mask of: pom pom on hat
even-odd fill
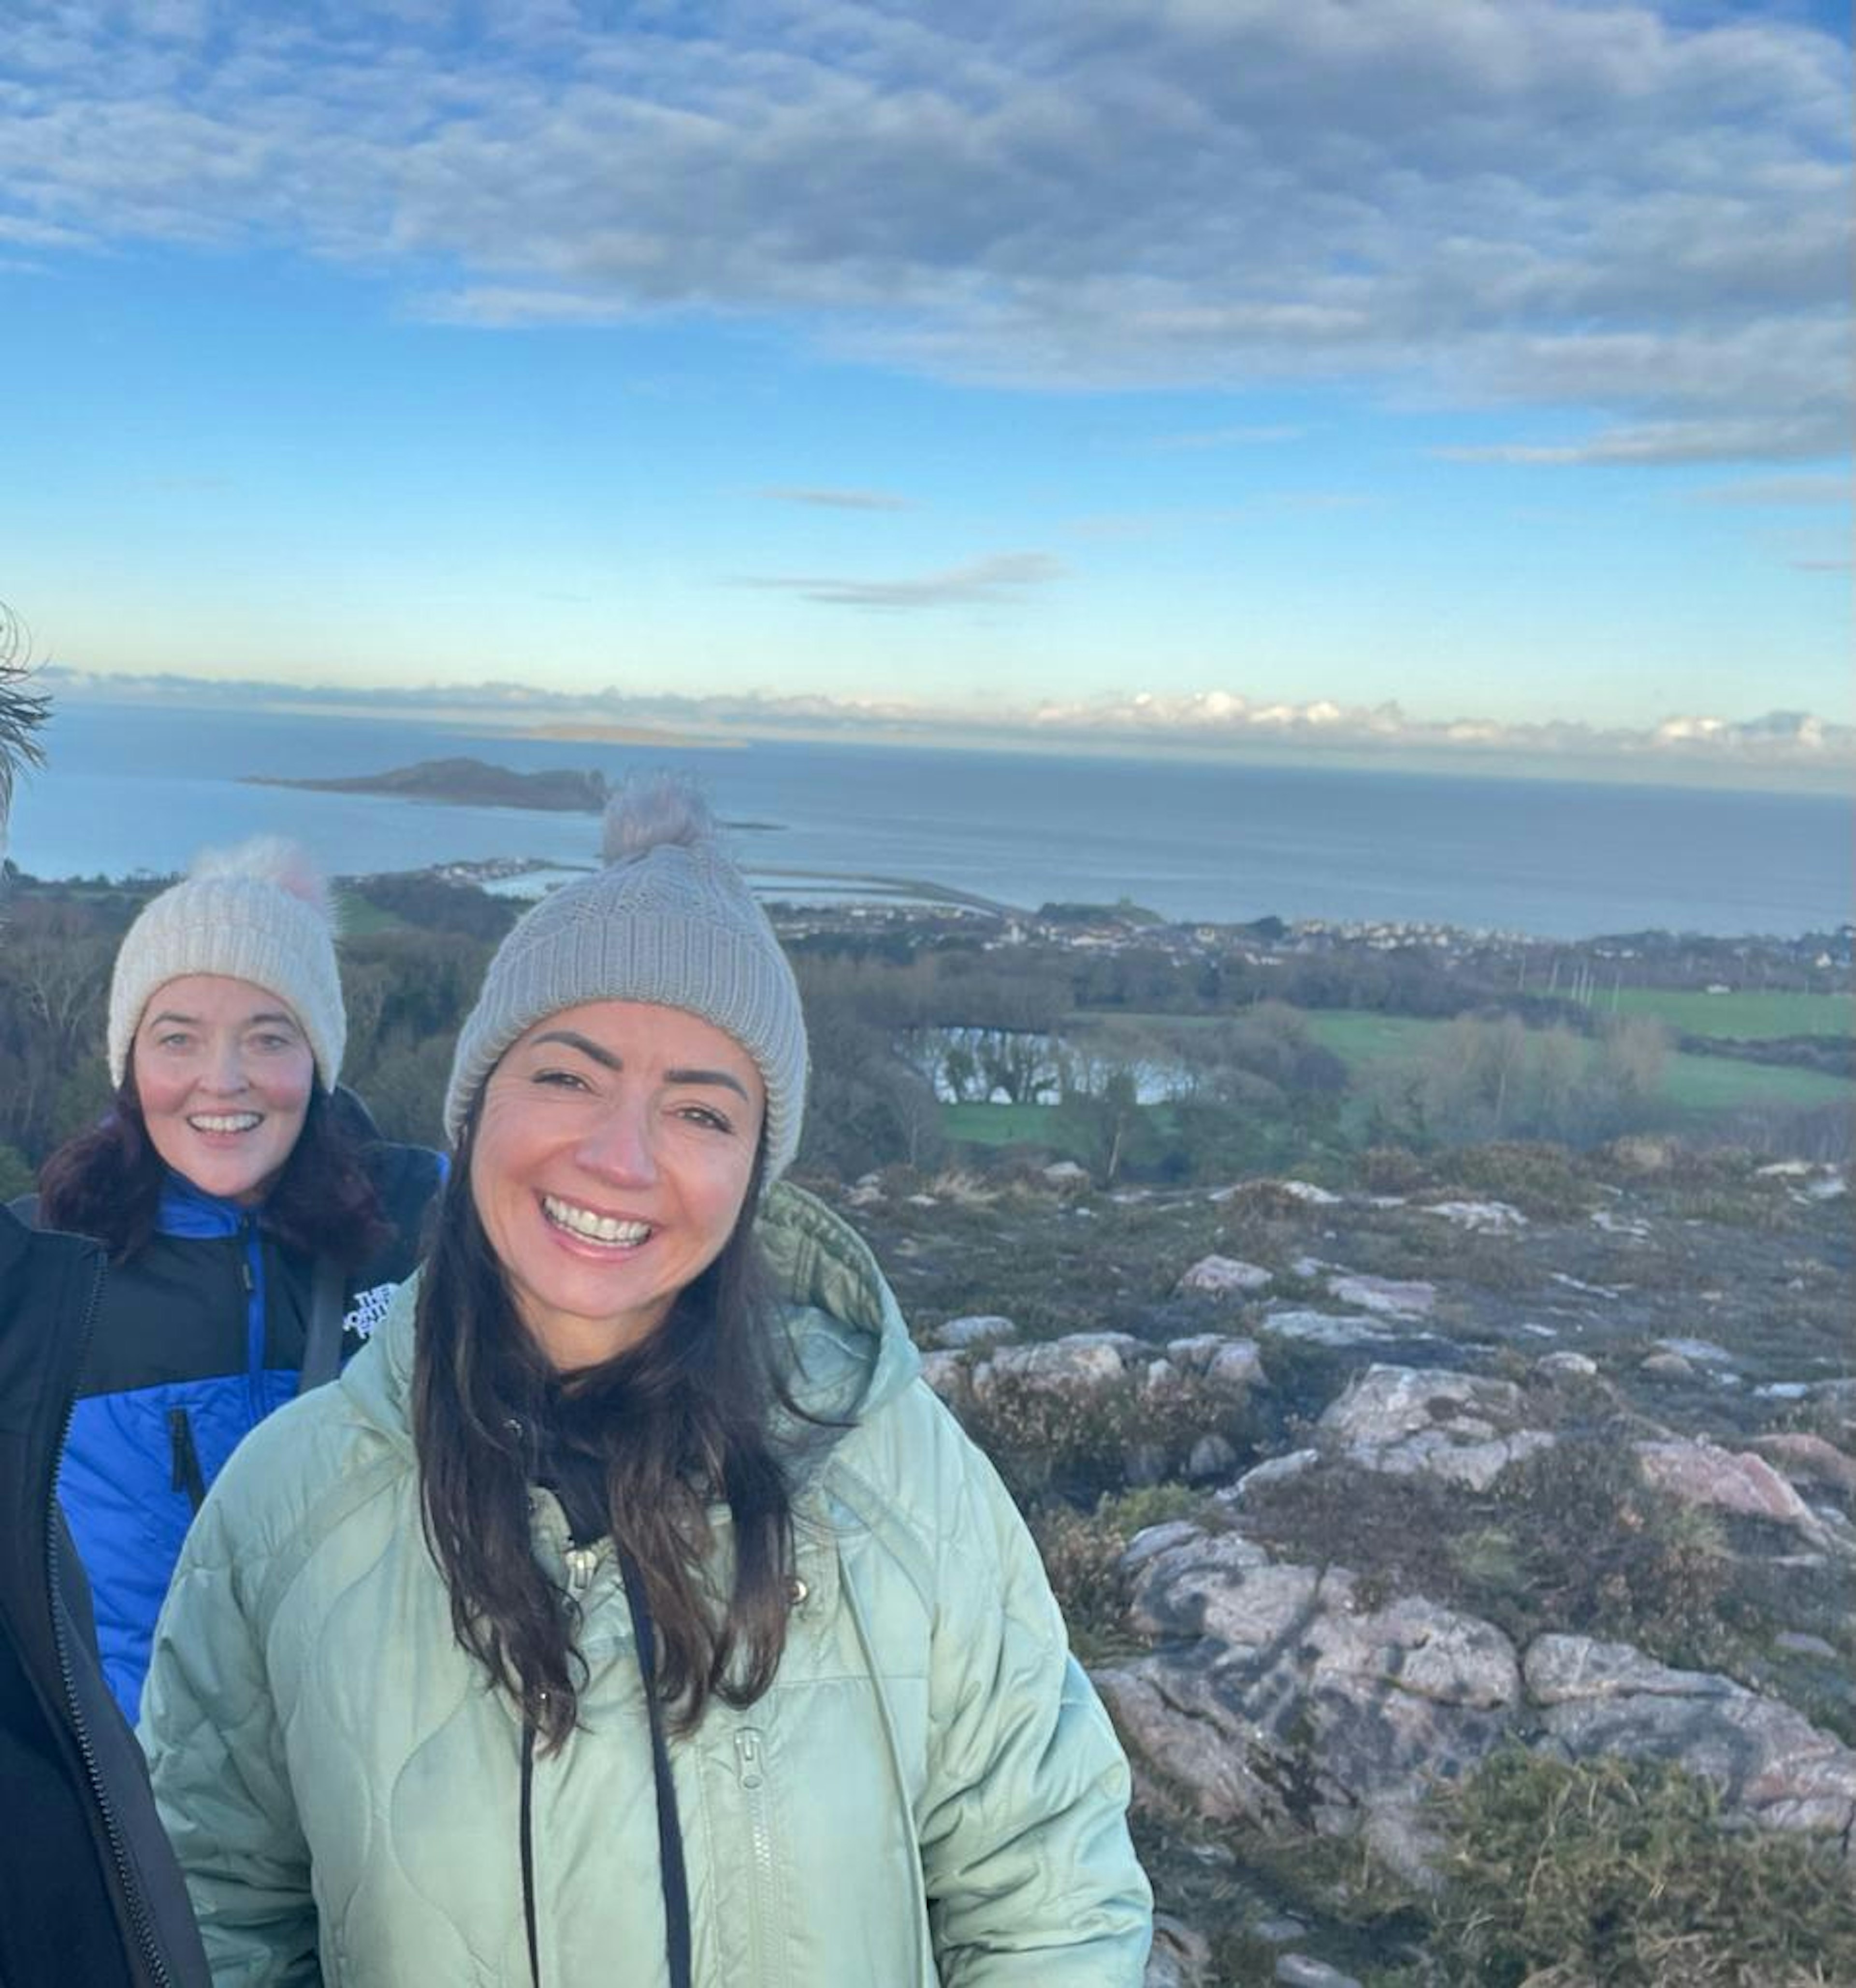
[[[527,913],[504,939],[488,969],[479,996],[459,1036],[445,1104],[445,1128],[455,1142],[483,1084],[506,1050],[535,1023],[570,1007],[609,999],[653,1003],[693,1013],[737,1040],[757,1063],[767,1090],[764,1182],[775,1180],[798,1151],[808,1060],[801,1003],[791,968],[764,913],[719,841],[706,803],[686,783],[662,777],[624,787],[608,805],[602,837],[605,868],[559,888]]]
[[[602,826],[602,860],[607,866],[642,856],[656,846],[692,848],[715,836],[715,824],[704,799],[693,786],[667,776],[647,782],[628,783],[609,799]]]
[[[345,1046],[345,1016],[334,946],[336,920],[327,886],[307,850],[282,838],[262,836],[233,847],[202,852],[182,881],[150,901],[126,935],[113,967],[107,1028],[111,1080],[121,1083],[135,1033],[149,1000],[163,985],[185,975],[213,975],[250,982],[285,1002],[304,1031],[323,1088],[334,1088]]]

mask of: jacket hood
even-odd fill
[[[808,1192],[783,1181],[768,1192],[757,1221],[757,1232],[771,1270],[785,1344],[782,1371],[792,1398],[805,1415],[843,1423],[861,1418],[906,1388],[920,1372],[920,1359],[897,1303],[866,1243],[847,1223]],[[347,1368],[340,1384],[371,1420],[401,1440],[410,1441],[409,1414],[418,1275],[401,1285],[374,1334],[374,1344]],[[777,1418],[781,1440],[804,1451],[812,1448],[816,1438],[782,1412]]]

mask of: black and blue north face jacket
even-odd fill
[[[155,1624],[187,1529],[206,1491],[240,1439],[296,1392],[311,1308],[313,1265],[265,1231],[261,1212],[205,1194],[179,1174],[170,1173],[161,1197],[155,1235],[106,1278],[62,1461],[58,1496],[92,1589],[99,1651],[109,1685],[131,1723],[136,1719]],[[416,1265],[423,1212],[445,1175],[442,1156],[426,1149],[378,1142],[367,1148],[364,1158],[392,1234],[386,1244],[345,1280],[343,1357],[363,1343],[391,1290]]]

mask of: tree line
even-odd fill
[[[1420,948],[1280,956],[1280,965],[1177,958],[1160,945],[1102,952],[1046,944],[1001,948],[891,932],[877,944],[813,934],[790,947],[810,1020],[814,1068],[801,1172],[847,1179],[891,1163],[930,1168],[948,1158],[946,1102],[964,1100],[1049,1107],[1037,1120],[1052,1150],[1079,1158],[1099,1181],[1212,1178],[1289,1165],[1326,1145],[1396,1143],[1417,1149],[1485,1138],[1543,1138],[1582,1144],[1638,1128],[1654,1117],[1665,1038],[1657,1023],[1603,1016],[1512,990],[1493,1008],[1495,970]],[[452,1048],[493,950],[520,907],[476,888],[422,874],[360,879],[347,892],[342,968],[351,1026],[344,1079],[364,1098],[387,1137],[435,1144]],[[55,1144],[107,1107],[102,1038],[110,972],[120,936],[154,884],[36,884],[12,890],[0,957],[0,1193],[22,1192]],[[1302,1006],[1353,1007],[1449,1019],[1415,1056],[1357,1077],[1312,1036]]]

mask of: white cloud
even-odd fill
[[[1719,505],[1781,507],[1848,505],[1855,495],[1848,476],[1824,475],[1749,478],[1695,493],[1698,501]]]
[[[913,509],[910,501],[900,496],[881,492],[833,489],[774,487],[761,490],[758,494],[767,500],[812,507],[875,512],[896,512]]]
[[[661,310],[789,314],[835,350],[965,379],[1024,386],[1231,384],[1322,376],[1419,389],[1450,403],[1570,411],[1590,432],[1518,447],[1511,460],[1629,464],[1827,457],[1847,442],[1848,47],[1773,5],[1698,15],[1671,0],[947,0],[927,16],[829,0],[604,8],[562,1],[490,15],[429,0],[330,10],[174,0],[137,9],[26,0],[0,49],[0,230],[42,245],[279,241],[396,276],[415,309],[487,326],[607,323]]]
[[[1049,555],[1034,553],[994,556],[955,568],[910,578],[876,580],[813,576],[749,576],[738,583],[765,589],[795,592],[820,604],[889,610],[930,609],[964,605],[997,605],[1023,596],[1024,590],[1061,579],[1065,569]]]

